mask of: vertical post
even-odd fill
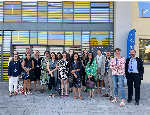
[[[143,10],[145,9],[142,9],[142,18],[143,16]]]

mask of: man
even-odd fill
[[[116,56],[114,59],[113,57],[110,63],[110,67],[112,70],[112,77],[114,89],[114,100],[110,102],[112,103],[116,103],[117,102],[118,92],[118,83],[119,81],[119,86],[121,93],[121,104],[120,102],[119,106],[122,107],[125,105],[124,101],[125,97],[125,93],[123,85],[124,85],[124,80],[125,70],[124,72],[125,64],[125,58],[121,56],[120,57],[121,51],[121,49],[117,48],[116,48],[114,52],[115,52]]]
[[[128,91],[128,98],[127,102],[130,103],[132,101],[133,89],[133,83],[134,81],[135,95],[135,105],[139,105],[140,94],[140,90],[141,80],[143,80],[143,74],[144,72],[143,63],[142,59],[135,56],[136,55],[136,51],[133,49],[130,50],[130,55],[131,57],[126,59],[125,70],[125,74],[127,79]]]
[[[107,50],[106,52],[105,63],[105,67],[104,80],[105,86],[106,94],[101,97],[109,97],[108,93],[109,94],[110,91],[110,98],[109,100],[113,100],[114,91],[113,90],[112,74],[112,71],[110,67],[110,62],[112,58],[111,56],[110,58],[111,52]],[[110,86],[110,90],[109,89]]]
[[[27,53],[31,54],[31,59],[32,58],[34,58],[34,55],[32,54],[31,53],[30,48],[26,48],[26,54],[29,54]],[[22,62],[23,60],[24,59],[26,58],[25,53],[22,57]]]
[[[12,59],[14,55],[18,55],[18,52],[14,50],[13,54],[9,59],[8,65],[9,67],[9,63]]]
[[[74,51],[75,50],[71,49],[69,51],[70,60],[70,64],[73,60],[73,57],[72,57],[74,53]],[[73,83],[69,83],[69,93],[73,93],[72,92]],[[70,73],[69,76],[71,73],[71,71],[69,69]]]

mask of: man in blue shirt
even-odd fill
[[[143,80],[143,74],[144,72],[143,63],[142,59],[135,56],[136,55],[136,51],[133,49],[130,50],[130,55],[131,57],[126,59],[125,70],[125,74],[127,79],[128,91],[128,98],[127,102],[130,103],[132,101],[133,89],[133,83],[134,81],[135,95],[135,105],[139,105],[140,94],[140,90],[141,80]]]

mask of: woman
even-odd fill
[[[42,88],[41,93],[45,92],[44,91],[44,85],[47,85],[48,82],[47,77],[47,73],[48,69],[47,68],[47,63],[51,60],[49,58],[50,52],[49,51],[45,51],[44,54],[46,56],[41,59],[41,76],[40,76]]]
[[[40,83],[41,69],[41,60],[40,55],[38,50],[37,49],[34,53],[34,73],[35,77],[34,82],[34,93],[36,90],[36,85],[38,79],[39,92],[40,90]]]
[[[98,55],[95,57],[97,65],[97,69],[98,67],[97,72],[96,78],[97,80],[97,90],[96,94],[99,94],[99,81],[100,79],[100,84],[101,90],[100,88],[100,93],[103,94],[102,90],[103,84],[103,78],[105,70],[105,57],[101,54],[101,50],[99,49],[98,48],[97,53]]]
[[[14,95],[17,95],[18,90],[17,92],[18,81],[18,77],[20,77],[21,73],[21,63],[18,59],[18,55],[14,55],[14,56],[11,61],[10,63],[9,61],[8,72],[9,84],[10,98],[12,96],[13,88],[13,84],[14,86]]]
[[[48,60],[47,67],[49,74],[49,78],[50,76],[49,81],[49,82],[48,86],[50,95],[48,96],[51,97],[55,97],[55,93],[57,78],[57,64],[58,66],[57,62],[58,62],[56,59],[56,55],[53,51],[51,54],[51,59],[49,62]]]
[[[94,82],[96,81],[96,74],[97,66],[96,61],[93,57],[93,53],[91,52],[89,52],[88,55],[87,63],[85,67],[85,69],[86,75],[85,80],[89,80],[88,79]],[[95,87],[94,85],[94,89],[93,89],[86,87],[86,90],[89,90],[90,95],[87,97],[92,98],[90,97],[94,98],[94,93]]]
[[[62,59],[62,55],[59,51],[57,54],[57,59],[56,57],[57,61],[58,61]]]
[[[82,77],[81,76],[82,64],[80,60],[79,61],[79,57],[77,53],[74,53],[73,56],[74,60],[75,61],[71,62],[70,66],[71,64],[70,69],[72,75],[73,73],[73,84],[74,88],[73,86],[75,94],[74,99],[77,99],[76,88],[78,88],[79,96],[79,97],[82,101],[83,99],[81,96],[81,83]]]
[[[25,72],[26,74],[27,72],[27,76],[25,76],[24,81],[24,95],[31,94],[33,94],[29,92],[31,82],[30,81],[34,80],[34,75],[33,71],[34,67],[34,62],[31,58],[31,54],[26,54],[26,58],[24,60],[23,58],[22,67]],[[27,82],[28,84],[28,91],[26,94]]]
[[[85,73],[86,75],[85,70],[85,66],[87,59],[87,51],[86,48],[83,52],[81,61],[82,63],[82,81],[83,91],[86,92],[87,92],[85,89]]]
[[[59,78],[61,81],[61,99],[63,97],[63,93],[64,83],[65,80],[65,89],[66,93],[65,91],[65,97],[68,97],[67,88],[68,90],[68,77],[70,64],[69,64],[67,52],[65,51],[64,50],[62,54],[63,58],[58,62],[59,74]]]

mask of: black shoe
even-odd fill
[[[139,105],[139,102],[135,102],[135,105]]]
[[[42,93],[45,91],[42,89],[41,92]]]
[[[87,92],[87,90],[83,91],[86,92]]]
[[[31,91],[31,89],[28,90]]]
[[[127,100],[128,103],[131,103],[132,100]]]

